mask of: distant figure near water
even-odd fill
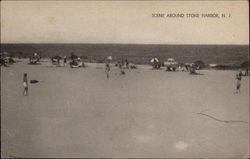
[[[57,62],[57,66],[60,66],[60,59],[58,57]]]
[[[65,55],[63,58],[63,65],[66,66],[67,62],[67,57]]]
[[[109,78],[110,67],[109,63],[106,63],[105,66],[105,70],[107,77],[108,80]]]
[[[236,93],[240,93],[241,81],[242,75],[243,75],[241,70],[240,69],[238,73],[237,71],[236,78],[237,82],[236,83]]]
[[[129,69],[129,63],[127,59],[125,59],[126,68]]]
[[[23,90],[23,95],[28,96],[28,82],[27,73],[24,73],[23,81],[24,91]]]

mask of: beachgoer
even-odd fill
[[[125,75],[125,71],[121,69],[121,75]]]
[[[57,58],[57,63],[59,67],[60,65],[60,60],[61,59]]]
[[[120,61],[118,61],[118,66],[121,70],[122,68],[122,63],[121,65]]]
[[[190,64],[192,65],[189,67],[190,74],[197,74],[196,69],[194,64]]]
[[[0,60],[0,64],[2,67],[2,65],[6,67],[8,67],[7,63],[6,58],[2,58],[1,56]]]
[[[248,67],[245,72],[245,76],[248,76],[249,72],[249,71]]]
[[[157,67],[157,63],[156,59],[154,59],[153,64],[153,68],[156,69]]]
[[[109,78],[110,67],[109,63],[106,63],[105,67],[105,71],[107,75],[108,80]]]
[[[243,75],[241,70],[240,69],[238,73],[237,71],[236,78],[237,82],[236,83],[236,93],[240,93],[241,81],[242,75]]]
[[[126,68],[129,69],[129,63],[127,59],[125,59]]]
[[[28,82],[27,73],[24,73],[23,81],[24,91],[23,90],[23,95],[28,96]]]
[[[68,57],[64,56],[63,61],[63,65],[66,66],[67,62],[67,58]]]

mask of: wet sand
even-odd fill
[[[167,72],[163,70],[153,70],[148,66],[141,66],[136,70],[126,70],[126,75],[120,75],[118,68],[111,67],[110,79],[107,79],[104,69],[104,64],[88,64],[87,68],[72,69],[68,67],[50,67],[49,63],[44,62],[40,65],[27,65],[26,60],[15,64],[8,68],[1,67],[1,141],[2,157],[122,157],[150,157],[177,158],[181,157],[202,158],[239,158],[248,157],[249,153],[249,77],[243,77],[242,82],[241,94],[235,94],[236,81],[234,71],[201,70],[202,75],[193,76],[186,72]],[[22,78],[24,72],[28,73],[28,80],[36,79],[39,83],[29,85],[29,96],[23,96]]]

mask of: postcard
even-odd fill
[[[1,157],[6,158],[249,158],[249,133],[249,1],[142,1],[115,1],[111,0],[83,1],[50,0],[46,1],[14,0],[2,0],[1,6]]]

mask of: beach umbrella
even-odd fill
[[[113,59],[112,56],[108,56],[107,58],[108,60],[112,60]]]
[[[155,62],[159,62],[158,58],[153,58],[149,61],[152,63]]]

